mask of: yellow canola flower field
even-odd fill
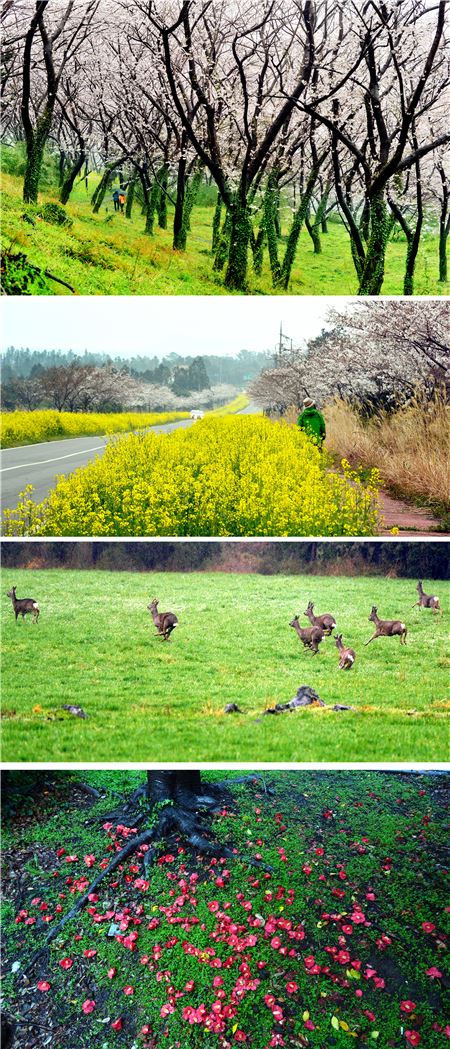
[[[327,471],[322,454],[300,430],[256,415],[204,419],[190,428],[158,436],[152,433],[113,438],[100,459],[60,480],[46,501],[36,507],[26,493],[16,510],[5,512],[6,535],[95,536],[360,536],[378,534],[378,475],[375,471],[364,484],[346,463],[343,476]]]
[[[6,448],[29,443],[37,443],[60,438],[110,434],[130,431],[154,425],[177,421],[189,417],[189,412],[139,413],[135,412],[107,413],[61,412],[49,409],[30,411],[15,411],[0,414],[0,438],[2,447]]]

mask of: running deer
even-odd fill
[[[40,609],[38,603],[33,599],[25,598],[17,599],[16,594],[16,587],[15,586],[6,594],[11,599],[15,615],[16,624],[20,614],[24,622],[26,614],[31,614],[33,624],[36,623],[39,617]]]
[[[314,626],[307,628],[302,628],[300,625],[298,616],[295,616],[289,625],[295,629],[300,639],[304,646],[310,648],[315,655],[318,651],[318,647],[324,636],[324,632],[319,626]]]
[[[317,617],[314,613],[314,604],[310,601],[304,614],[310,621],[312,625],[322,629],[327,636],[331,635],[332,632],[336,625],[336,622],[334,618],[331,614],[323,614]]]
[[[416,587],[419,595],[419,600],[411,608],[418,606],[421,608],[430,608],[433,610],[433,614],[440,614],[442,617],[442,607],[441,609],[439,598],[436,596],[427,595],[423,589],[422,581],[419,581]]]
[[[367,645],[376,638],[381,637],[400,636],[400,644],[406,644],[407,627],[404,623],[398,620],[392,621],[379,619],[376,606],[372,606],[372,610],[368,619],[374,623],[375,627],[375,632],[371,638],[364,644]]]
[[[337,634],[335,637],[335,643],[339,651],[340,658],[339,659],[339,668],[348,670],[351,669],[355,661],[356,657],[354,650],[345,647],[342,642],[342,634]]]
[[[158,612],[158,605],[159,601],[157,599],[153,599],[147,607],[152,616],[157,632],[157,636],[161,636],[163,640],[168,641],[173,630],[178,624],[178,618],[173,612],[166,612],[162,613]]]

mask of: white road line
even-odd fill
[[[100,445],[89,449],[85,449],[55,458],[46,460],[39,460],[33,463],[25,464],[20,464],[13,466],[1,468],[0,473],[18,469],[26,469],[43,465],[69,458],[73,458],[73,456],[78,455],[87,454],[96,450],[104,449],[104,445]]]
[[[89,436],[97,436],[100,438],[106,438],[113,434],[103,434],[97,435],[94,434],[90,435],[85,435],[79,438],[73,437],[75,436],[64,438],[57,438],[53,441],[33,442],[30,444],[11,446],[11,448],[4,448],[1,450],[6,451],[15,450],[19,448],[23,449],[33,447],[31,448],[42,447],[49,444],[55,445],[59,443],[66,443],[69,441],[85,439]]]

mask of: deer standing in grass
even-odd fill
[[[295,629],[300,639],[304,646],[311,649],[314,655],[318,652],[318,647],[324,636],[324,632],[319,626],[314,626],[307,628],[302,628],[300,625],[298,616],[295,616],[289,625]]]
[[[376,638],[381,637],[400,636],[400,644],[406,644],[407,627],[404,623],[398,620],[392,621],[379,619],[376,606],[372,606],[372,610],[368,619],[374,623],[375,627],[375,632],[371,638],[364,644],[367,645]]]
[[[339,668],[348,670],[351,669],[354,664],[356,657],[355,651],[344,646],[342,642],[342,634],[337,634],[335,637],[335,643],[339,651]]]
[[[419,595],[419,600],[415,602],[412,608],[419,606],[419,608],[430,608],[433,610],[433,614],[440,614],[442,617],[442,607],[441,609],[439,598],[436,596],[427,595],[423,589],[422,581],[419,581],[416,587]]]
[[[153,599],[147,607],[152,616],[157,632],[157,636],[161,636],[164,641],[168,641],[173,630],[178,624],[178,618],[173,612],[166,612],[162,613],[158,612],[158,605],[159,601],[157,599]]]
[[[40,609],[38,603],[33,599],[25,598],[17,599],[16,594],[16,587],[14,586],[6,595],[11,599],[15,615],[16,624],[20,614],[22,618],[24,622],[26,614],[30,614],[32,618],[32,623],[37,623],[38,617],[39,619]]]
[[[312,625],[321,629],[328,636],[330,636],[337,623],[331,614],[323,614],[317,617],[314,613],[314,604],[310,601],[304,614],[310,621]]]

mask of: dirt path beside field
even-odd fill
[[[380,501],[384,525],[380,535],[390,535],[392,527],[399,528],[398,536],[433,537],[441,538],[446,534],[439,530],[441,522],[433,515],[432,511],[425,508],[415,507],[394,498],[384,491],[380,492]]]

